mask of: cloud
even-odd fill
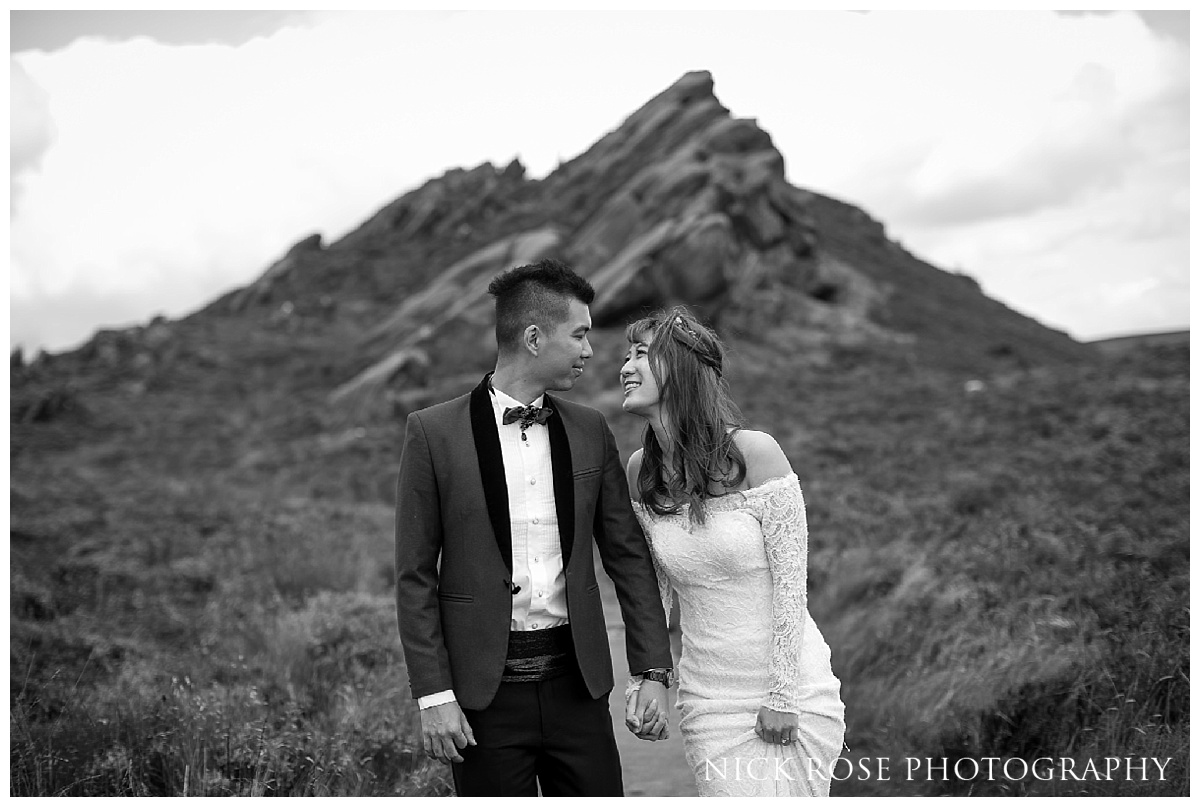
[[[307,12],[279,11],[225,11],[143,10],[137,11],[97,10],[52,11],[30,10],[12,10],[10,14],[10,51],[38,50],[56,50],[67,46],[77,39],[86,37],[117,41],[146,37],[163,43],[180,44],[206,43],[241,44],[256,37],[269,35],[282,27],[306,24]]]
[[[393,198],[452,167],[520,158],[535,177],[578,154],[689,69],[711,69],[719,99],[738,116],[754,116],[784,153],[791,182],[862,205],[920,255],[970,271],[992,288],[1048,311],[1054,271],[1085,283],[1058,262],[1074,244],[1107,243],[1112,255],[1136,261],[1135,239],[1153,251],[1160,277],[1186,266],[1187,162],[1187,42],[1156,34],[1133,12],[1068,17],[1047,13],[477,13],[314,13],[302,24],[238,44],[167,45],[144,38],[118,42],[79,39],[59,51],[24,51],[14,58],[13,168],[23,190],[11,224],[12,336],[21,337],[17,306],[42,309],[91,299],[94,312],[76,311],[81,323],[128,321],[132,309],[116,299],[137,300],[146,314],[179,315],[256,276],[298,239],[315,231],[335,240]],[[89,331],[57,324],[36,338],[59,350]],[[1082,250],[1077,256],[1116,273],[1116,258]],[[46,94],[18,116],[18,94],[37,99],[36,85]],[[1036,262],[1045,272],[1025,276],[1011,267]],[[614,58],[613,42],[638,58]],[[1074,330],[1076,320],[1052,320]]]
[[[14,210],[17,203],[19,183],[23,175],[37,168],[54,139],[54,123],[50,113],[47,93],[28,75],[17,60],[10,59],[10,198]]]
[[[1156,34],[1186,44],[1190,44],[1190,17],[1188,11],[1174,10],[1139,10],[1137,13]]]
[[[75,344],[85,341],[99,328],[125,327],[146,321],[156,313],[166,309],[159,289],[147,289],[139,293],[105,292],[87,288],[73,288],[60,293],[44,296],[14,296],[10,298],[11,349],[21,346],[28,355],[47,345]],[[96,312],[103,312],[98,320]]]
[[[1134,14],[1107,15],[1069,18],[1046,17],[1025,31],[993,32],[1003,48],[1020,48],[1020,58],[1004,60],[985,40],[970,43],[980,49],[975,57],[955,67],[972,79],[941,99],[942,109],[927,111],[937,127],[923,130],[925,140],[917,147],[884,155],[883,170],[872,170],[859,185],[864,195],[877,201],[888,220],[896,224],[953,225],[1032,214],[1045,208],[1069,204],[1127,180],[1129,171],[1162,156],[1188,153],[1188,80],[1186,48],[1156,38]]]
[[[1116,13],[1062,18],[1044,16],[1023,20],[1024,31],[992,30],[993,45],[964,31],[962,61],[955,65],[965,79],[957,93],[942,93],[936,108],[918,93],[910,113],[915,123],[899,117],[889,133],[896,147],[877,152],[863,150],[863,168],[842,178],[839,196],[861,202],[913,251],[938,265],[967,271],[981,281],[986,293],[1081,339],[1144,330],[1187,327],[1189,320],[1189,75],[1187,41],[1150,31],[1139,14]],[[1004,59],[1001,50],[1011,48],[1021,57]]]
[[[1179,175],[1186,177],[1186,165],[1164,160],[1160,164],[1140,167],[1125,180],[1072,205],[1047,208],[1013,219],[981,220],[952,227],[928,225],[907,230],[903,240],[910,249],[943,267],[964,269],[980,281],[985,292],[1030,315],[1068,331],[1078,338],[1095,338],[1115,334],[1189,327],[1189,256],[1190,208],[1186,185],[1180,189]]]

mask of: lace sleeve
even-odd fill
[[[763,483],[756,491],[759,502],[759,515],[772,582],[772,649],[768,667],[770,691],[763,705],[777,711],[798,714],[798,686],[800,655],[804,625],[807,614],[807,570],[808,530],[803,496],[795,473]]]

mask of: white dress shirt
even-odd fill
[[[535,423],[523,432],[519,422],[503,424],[503,414],[506,408],[525,405],[500,390],[493,389],[491,399],[502,451],[508,497],[512,544],[513,584],[520,587],[512,599],[510,630],[518,631],[546,629],[568,624],[565,574],[554,494],[548,426]],[[423,709],[455,700],[452,689],[418,698],[418,706]],[[532,406],[543,406],[544,394],[533,401]]]

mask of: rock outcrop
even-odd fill
[[[366,329],[359,348],[370,363],[331,394],[338,406],[391,394],[411,399],[437,380],[486,368],[494,355],[487,282],[500,271],[547,256],[562,257],[591,281],[598,294],[591,311],[597,328],[618,327],[646,310],[684,302],[727,334],[780,342],[803,363],[822,363],[836,347],[897,346],[938,362],[968,364],[991,357],[1077,358],[1084,353],[1075,342],[986,298],[974,282],[927,265],[888,238],[884,226],[859,209],[790,185],[782,155],[754,120],[733,117],[715,96],[711,74],[693,71],[658,95],[580,156],[564,164],[542,181],[528,180],[517,162],[500,172],[488,163],[468,171],[454,170],[396,201],[331,249],[378,253],[422,242],[426,255],[453,254],[455,259],[420,266],[425,281],[406,293],[382,320]]]
[[[252,305],[259,305],[270,302],[277,296],[279,287],[302,266],[317,261],[322,253],[322,238],[320,234],[312,234],[293,245],[284,256],[269,267],[255,282],[239,291],[230,298],[228,304],[231,311],[240,312]]]
[[[606,353],[619,352],[623,324],[650,309],[684,302],[713,324],[734,348],[746,347],[774,372],[875,360],[882,366],[927,366],[979,375],[993,365],[1018,367],[1091,358],[1091,350],[985,296],[976,282],[925,263],[890,238],[883,224],[853,205],[793,186],[786,177],[784,157],[754,120],[735,117],[717,100],[711,74],[700,71],[683,76],[582,153],[541,179],[530,178],[521,162],[450,170],[387,204],[346,236],[326,245],[318,234],[303,238],[248,287],[229,293],[196,314],[196,327],[171,340],[199,356],[203,347],[185,333],[222,334],[253,348],[254,361],[292,365],[308,385],[321,389],[334,410],[372,418],[453,394],[493,364],[495,351],[489,280],[507,268],[547,257],[562,258],[590,280],[598,293],[591,312]],[[615,374],[614,357],[598,354],[579,388],[584,395],[601,396],[608,388],[591,379]],[[107,357],[114,349],[99,339],[78,358]]]

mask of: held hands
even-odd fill
[[[773,710],[764,706],[759,709],[756,723],[755,732],[761,739],[768,743],[783,745],[789,745],[797,743],[797,732],[799,720],[797,715]]]
[[[654,741],[669,738],[667,689],[657,681],[642,680],[638,688],[633,689],[627,693],[625,724],[639,739]]]
[[[472,731],[458,703],[453,701],[420,710],[421,725],[424,750],[428,758],[443,762],[463,762],[458,750],[476,744]]]

